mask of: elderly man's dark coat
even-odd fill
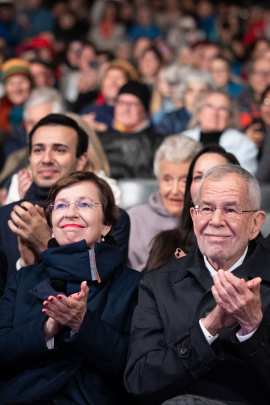
[[[262,280],[261,287],[262,307],[264,318],[258,329],[250,339],[240,343],[236,336],[239,327],[220,330],[218,339],[209,345],[199,325],[199,320],[207,315],[216,306],[211,290],[213,280],[204,264],[203,258],[198,248],[190,252],[187,256],[149,272],[141,282],[139,294],[139,303],[134,313],[131,333],[129,357],[125,375],[125,383],[128,391],[138,396],[142,404],[157,405],[170,398],[183,394],[199,395],[220,400],[226,403],[236,402],[246,404],[265,405],[270,403],[270,252],[257,242],[253,241],[250,245],[244,263],[233,271],[234,276],[247,280],[260,276]]]
[[[137,301],[137,288],[142,274],[123,265],[121,253],[118,248],[104,244],[95,243],[95,259],[89,259],[89,250],[84,240],[67,246],[50,248],[41,254],[42,259],[41,263],[23,268],[9,279],[3,296],[0,301],[0,405],[12,403],[28,403],[53,400],[56,405],[124,405],[133,403],[132,398],[128,398],[123,383],[123,375],[126,363],[132,314]],[[64,328],[55,336],[54,349],[49,350],[46,345],[43,333],[43,326],[48,317],[42,313],[43,303],[51,295],[56,296],[59,291],[68,295],[80,292],[80,285],[85,279],[88,283],[89,290],[87,308],[83,323],[78,333],[70,337],[70,328]],[[92,280],[92,269],[99,272],[100,282]]]

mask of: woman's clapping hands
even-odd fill
[[[43,329],[44,333],[45,341],[47,341],[61,330],[62,327],[67,326],[71,328],[74,333],[77,333],[83,321],[87,308],[87,298],[89,290],[86,281],[81,282],[81,291],[70,296],[71,297],[66,297],[60,294],[56,297],[52,296],[49,296],[47,301],[44,301],[43,304],[46,308],[42,309],[42,312],[49,316],[49,317],[45,324]]]

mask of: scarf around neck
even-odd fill
[[[58,247],[49,248],[40,254],[41,259],[46,266],[46,271],[49,277],[52,278],[72,282],[92,281],[92,277],[93,271],[96,271],[99,282],[104,283],[112,276],[115,269],[118,266],[122,263],[122,258],[120,250],[116,247],[102,243],[95,243],[94,250],[94,260],[92,260],[90,252],[85,240],[82,241],[63,246],[55,245]]]

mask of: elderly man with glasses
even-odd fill
[[[265,212],[260,210],[260,192],[257,180],[243,168],[228,164],[210,169],[203,178],[197,196],[197,205],[190,209],[198,244],[187,256],[149,272],[141,283],[138,306],[134,313],[129,357],[125,377],[125,383],[128,390],[137,396],[142,404],[158,405],[164,402],[178,404],[217,404],[242,404],[265,405],[270,403],[270,252],[255,239],[265,219]],[[184,402],[185,394],[190,394],[189,398],[191,402]],[[179,402],[168,399],[180,396]]]

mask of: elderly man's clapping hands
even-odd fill
[[[214,336],[220,328],[229,327],[239,323],[243,335],[247,335],[257,329],[262,320],[263,316],[261,306],[260,288],[261,278],[257,277],[247,282],[243,279],[239,279],[230,272],[222,270],[219,270],[217,275],[213,276],[214,285],[211,289],[217,305],[211,313],[202,321],[207,330]]]

